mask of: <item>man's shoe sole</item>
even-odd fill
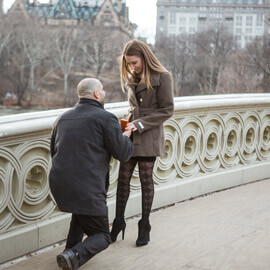
[[[57,262],[59,267],[64,268],[72,269],[71,260],[70,262],[69,258],[65,258],[67,257],[63,254],[61,254],[57,256]]]

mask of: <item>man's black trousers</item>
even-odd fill
[[[95,255],[105,249],[110,245],[111,241],[110,233],[109,228],[108,217],[100,216],[96,216],[82,215],[72,214],[71,222],[66,244],[66,249],[72,249],[74,252],[79,254],[80,266],[85,263]],[[82,242],[84,234],[88,235]]]

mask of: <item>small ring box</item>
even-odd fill
[[[128,120],[122,119],[120,121],[121,125],[121,129],[123,133],[124,132],[126,127],[129,122]]]

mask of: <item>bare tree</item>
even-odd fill
[[[17,105],[21,106],[22,104],[22,100],[26,92],[28,87],[29,77],[29,64],[25,55],[22,51],[22,46],[21,41],[18,36],[10,45],[9,56],[9,61],[8,61],[4,75],[5,79],[9,81],[13,86],[13,90],[17,97]]]
[[[2,68],[1,73],[1,80],[3,85],[8,85],[9,87],[8,93],[9,92],[16,94],[17,98],[17,104],[22,106],[22,100],[26,92],[27,92],[29,76],[29,64],[28,60],[23,51],[23,46],[22,42],[23,34],[25,27],[25,21],[21,20],[19,24],[17,19],[13,19],[10,17],[5,17],[4,20],[5,21],[4,25],[3,34],[1,30],[1,35],[3,36],[5,32],[10,33],[5,36],[8,43],[4,49],[4,54],[2,50],[1,65]]]
[[[68,91],[68,80],[69,76],[75,68],[76,64],[76,60],[78,56],[83,43],[83,38],[78,34],[80,33],[76,28],[72,27],[68,28],[67,27],[63,28],[59,28],[51,30],[50,42],[50,46],[51,50],[49,54],[52,64],[55,68],[60,70],[63,76],[64,86],[64,99],[65,105],[68,105],[69,92]]]
[[[8,22],[4,16],[1,16],[0,21],[0,82],[1,80],[0,87],[0,97],[4,97],[6,89],[5,91],[3,83],[4,76],[3,75],[6,69],[6,65],[7,65],[9,61],[8,57],[9,53],[9,45],[11,44],[13,35],[11,26]]]
[[[198,83],[200,89],[202,93],[216,93],[220,88],[221,75],[225,68],[228,60],[231,55],[235,52],[237,48],[233,36],[226,28],[221,25],[219,25],[214,28],[210,29],[205,32],[198,33],[196,40],[197,46],[196,55],[194,59],[195,63],[194,64],[195,78]]]
[[[266,91],[269,91],[270,75],[270,35],[266,34],[262,38],[258,38],[256,39],[251,43],[246,46],[246,53],[241,57],[242,62],[256,73],[259,78],[260,76],[260,84],[262,88]]]
[[[174,86],[175,96],[183,95],[184,88],[188,86],[191,79],[192,73],[192,68],[191,68],[194,49],[194,45],[192,37],[185,35],[180,36],[165,40],[164,42],[158,44],[157,48],[157,52],[161,61],[172,73],[174,80]]]
[[[250,92],[258,91],[259,80],[259,76],[254,68],[247,65],[244,61],[245,56],[246,52],[242,50],[238,50],[235,54],[228,59],[227,64],[225,68],[222,73],[220,84],[220,89],[219,93],[246,93]]]
[[[31,24],[26,24],[22,34],[20,36],[22,47],[22,52],[27,59],[29,66],[29,86],[30,90],[29,95],[29,105],[33,94],[38,84],[42,78],[36,79],[36,70],[46,59],[48,55],[46,48],[46,38],[45,33],[41,27],[37,23],[33,24],[31,21]]]
[[[84,68],[92,72],[96,78],[99,78],[101,74],[106,68],[110,69],[117,64],[117,57],[120,53],[122,46],[118,41],[110,30],[103,27],[99,27],[95,26],[97,27],[92,27],[90,32],[84,32],[84,34],[87,38],[85,39],[84,44],[82,48],[83,52],[83,58]]]
[[[7,46],[11,40],[12,36],[12,32],[8,20],[7,22],[6,18],[2,16],[0,20],[0,56],[1,56],[4,50]]]

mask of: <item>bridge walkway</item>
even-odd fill
[[[152,213],[151,217],[152,231],[149,245],[139,248],[135,246],[137,234],[137,223],[140,217],[132,218],[127,221],[126,235],[124,241],[120,239],[106,250],[95,257],[82,267],[81,270],[136,270],[140,269],[147,270],[235,270],[270,270],[270,179],[246,185],[211,194],[183,202]],[[4,264],[0,269],[17,270],[54,270],[58,269],[55,259],[56,255],[63,250],[64,244],[33,256],[12,265]]]

